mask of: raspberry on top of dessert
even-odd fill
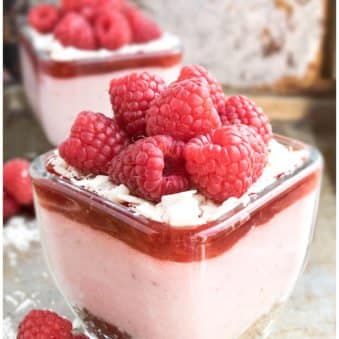
[[[218,82],[201,65],[184,66],[178,79],[167,86],[160,77],[146,72],[134,73],[111,81],[109,91],[112,108],[116,114],[110,118],[102,114],[88,111],[80,112],[72,127],[69,137],[59,147],[59,154],[67,163],[85,175],[107,175],[113,185],[125,185],[131,194],[154,203],[161,201],[163,196],[192,190],[196,190],[207,199],[219,204],[230,198],[240,198],[262,174],[268,159],[268,145],[272,137],[272,130],[267,115],[249,99],[241,96],[225,97]]]
[[[162,35],[162,31],[156,23],[139,9],[133,6],[124,0],[62,0],[60,7],[52,4],[42,4],[34,6],[29,12],[28,17],[28,23],[33,29],[42,34],[51,34],[61,45],[73,47],[85,50],[93,50],[100,49],[115,50],[131,43],[144,43],[159,39]]]

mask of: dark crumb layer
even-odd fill
[[[90,334],[94,335],[99,339],[133,339],[128,333],[120,331],[117,327],[108,323],[101,319],[96,317],[90,313],[85,309],[79,309],[75,307],[76,312],[86,327],[86,329]]]
[[[123,332],[116,327],[93,315],[85,309],[81,310],[75,307],[77,313],[82,320],[85,325],[87,330],[90,334],[94,335],[99,339],[133,339],[132,336],[125,332]],[[277,304],[272,307],[271,311],[267,313],[261,317],[249,328],[238,339],[257,339],[268,338],[269,331],[272,323],[281,309],[281,304]]]

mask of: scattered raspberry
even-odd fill
[[[220,203],[231,197],[239,197],[246,192],[248,188],[253,182],[253,173],[254,153],[248,141],[247,135],[244,136],[240,129],[235,125],[230,125],[213,130],[211,133],[194,138],[188,142],[185,148],[184,153],[186,161],[186,170],[190,174],[190,178],[202,194],[214,201]]]
[[[124,13],[130,25],[133,35],[133,41],[137,43],[143,43],[160,38],[162,34],[160,27],[152,19],[148,17],[138,9],[130,5],[124,7]]]
[[[197,78],[202,78],[206,80],[208,84],[210,90],[210,94],[213,102],[218,112],[222,109],[224,104],[225,98],[221,85],[217,81],[205,68],[199,65],[189,65],[182,68],[178,79],[179,81],[188,79]]]
[[[145,72],[140,73],[132,73],[126,76],[119,78],[115,78],[111,81],[109,90],[112,107],[114,111],[117,122],[122,129],[131,137],[138,137],[146,134],[145,129],[145,117],[146,111],[150,106],[151,101],[164,90],[166,85],[163,79],[156,75]]]
[[[112,160],[109,173],[113,183],[126,185],[132,193],[136,195],[151,201],[159,201],[163,195],[175,193],[187,190],[189,187],[189,182],[184,167],[183,151],[184,145],[182,142],[173,140],[170,136],[155,136],[141,139],[130,145],[122,151]]]
[[[86,19],[79,14],[73,12],[69,12],[64,16],[56,26],[54,31],[54,35],[56,39],[60,41],[64,46],[71,46],[76,47],[80,49],[91,50],[96,48],[96,43],[93,31],[90,25]]]
[[[220,119],[211,99],[208,87],[206,82],[199,79],[190,79],[174,83],[165,89],[155,98],[146,114],[146,130],[149,135],[165,134],[180,140],[187,141],[193,137],[210,132],[213,129],[218,128],[221,124]]]
[[[14,215],[19,211],[20,207],[13,197],[5,191],[3,193],[3,219],[5,220],[10,217]]]
[[[255,129],[261,136],[266,144],[269,142],[272,137],[272,129],[268,118],[259,106],[258,108],[255,103],[246,97],[244,96],[232,96],[226,100],[223,108],[219,112],[222,123],[226,125],[229,124],[237,124],[239,123],[247,125]]]
[[[132,34],[128,22],[124,16],[120,12],[116,11],[108,11],[110,12],[101,13],[96,20],[94,29],[97,38],[101,46],[107,49],[112,50],[117,49],[130,42],[132,38]]]
[[[81,336],[72,334],[72,325],[70,321],[66,319],[61,317],[55,313],[47,310],[31,310],[25,317],[20,324],[18,330],[17,339],[29,339],[33,338],[46,339],[63,339],[88,338],[84,335]]]
[[[60,156],[65,159],[69,164],[86,173],[103,174],[107,172],[109,162],[128,144],[127,138],[124,132],[118,126],[114,120],[107,117],[100,113],[95,113],[88,111],[84,111],[79,113],[71,129],[70,136],[59,147]]]
[[[54,5],[50,4],[41,4],[32,8],[29,12],[28,17],[28,21],[31,26],[41,33],[49,33],[53,31],[59,19],[59,12],[58,8]]]
[[[31,180],[29,174],[29,169],[30,163],[24,159],[17,158],[9,161],[4,164],[3,171],[3,184],[5,189],[19,204],[26,205],[31,205],[33,202],[32,187]]]

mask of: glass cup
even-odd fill
[[[124,51],[110,53],[106,50],[99,50],[87,57],[76,58],[54,59],[49,53],[46,46],[51,43],[46,35],[41,42],[34,44],[31,31],[27,25],[25,18],[18,18],[20,60],[25,93],[34,112],[41,124],[47,137],[51,144],[57,145],[65,139],[70,128],[78,113],[84,110],[91,110],[111,116],[113,115],[108,93],[109,85],[111,78],[124,76],[134,71],[146,71],[160,75],[168,83],[176,80],[180,72],[183,50],[180,40],[176,37],[165,32],[162,40],[140,45],[135,44],[125,47]],[[66,47],[67,53],[76,53],[75,49]],[[36,39],[41,39],[41,36],[34,35]]]
[[[251,195],[248,204],[240,203],[217,220],[199,226],[173,227],[167,224],[156,222],[134,213],[126,206],[115,203],[73,184],[68,180],[54,174],[46,169],[46,163],[54,153],[47,153],[36,159],[31,168],[35,197],[37,216],[41,231],[43,247],[50,270],[60,290],[88,333],[98,338],[167,339],[188,339],[263,338],[269,333],[268,329],[277,312],[290,295],[304,267],[312,236],[316,217],[322,167],[322,159],[317,150],[299,142],[275,135],[276,140],[292,149],[304,150],[307,155],[300,166],[290,173],[283,175],[256,194]]]

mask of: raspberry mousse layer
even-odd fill
[[[320,184],[321,158],[315,150],[288,139],[278,137],[269,144],[269,159],[263,173],[241,198],[229,198],[221,204],[213,203],[194,191],[163,196],[159,203],[151,203],[131,195],[124,185],[115,186],[103,175],[84,175],[64,162],[54,151],[36,160],[31,171],[35,193],[37,214],[42,233],[43,244],[50,268],[60,289],[83,321],[87,330],[99,338],[172,339],[239,338],[245,332],[252,338],[261,333],[271,319],[269,313],[285,302],[292,290],[303,267],[312,234]]]
[[[68,130],[76,116],[76,113],[86,108],[105,113],[111,116],[111,107],[107,94],[109,81],[114,78],[123,76],[133,71],[148,71],[159,75],[168,83],[175,80],[179,74],[182,57],[182,47],[179,39],[175,36],[166,32],[159,38],[150,42],[129,44],[113,51],[102,48],[94,50],[83,50],[72,47],[65,47],[50,34],[42,34],[30,27],[24,21],[19,24],[20,32],[20,46],[21,66],[25,91],[29,101],[35,113],[40,120],[50,142],[55,145],[59,144],[66,136]]]

